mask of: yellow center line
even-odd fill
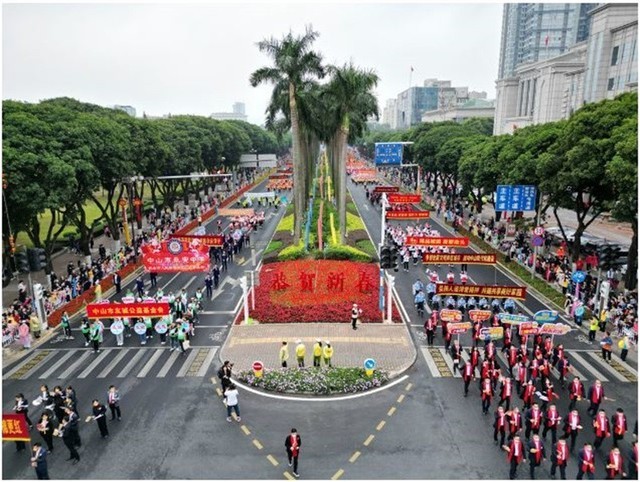
[[[402,394],[398,397],[397,402],[398,403],[402,403],[403,399],[404,401],[405,396],[406,395]]]
[[[244,434],[246,435],[250,435],[251,433],[249,429],[244,424],[240,427]]]
[[[223,394],[222,390],[220,388],[216,388],[216,391],[217,395],[221,397]]]
[[[365,440],[363,444],[366,446],[367,446],[372,442],[375,437],[374,435],[369,435],[369,437]]]
[[[265,457],[270,461],[273,466],[278,466],[279,464],[277,460],[270,454]]]
[[[260,450],[264,449],[263,448],[262,444],[256,439],[253,439],[253,444]]]
[[[377,425],[376,430],[379,431],[383,428],[386,423],[387,422],[383,420]]]
[[[388,416],[392,416],[396,410],[396,407],[391,407],[387,413]]]
[[[339,469],[331,478],[331,480],[336,480],[340,478],[344,473],[344,471],[343,469]]]
[[[215,377],[211,377],[211,381],[214,386],[215,384],[216,386],[217,382]]]
[[[286,470],[283,474],[285,477],[286,478],[290,480],[294,480],[295,479],[294,476],[293,476],[287,471]]]
[[[354,463],[358,458],[361,454],[361,452],[356,450],[349,460],[350,463]]]
[[[413,386],[412,383],[408,383],[406,387],[405,386],[405,391],[407,391],[411,390],[412,386]]]

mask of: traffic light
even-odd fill
[[[393,245],[391,248],[391,266],[390,266],[395,272],[399,272],[398,257],[398,250],[397,246]]]
[[[597,247],[597,251],[599,262],[599,267],[605,270],[613,267],[618,265],[620,263],[617,262],[620,256],[621,247],[612,245],[602,245]]]
[[[392,267],[391,263],[392,261],[391,251],[391,247],[385,245],[381,247],[380,260],[380,265],[381,269],[388,269]]]
[[[41,248],[34,248],[28,250],[28,254],[29,266],[32,271],[39,271],[43,269],[46,269],[47,265],[45,250]]]
[[[27,253],[23,252],[15,253],[15,257],[16,267],[19,272],[25,273],[29,272],[29,259],[28,261]]]
[[[43,298],[43,288],[41,284],[39,283],[35,283],[33,284],[34,298],[35,300],[39,300]]]

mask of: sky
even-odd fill
[[[2,98],[34,102],[49,98],[65,96],[105,106],[118,104],[135,106],[138,115],[192,114],[209,115],[213,112],[231,112],[233,102],[244,102],[249,122],[262,125],[271,90],[270,84],[252,88],[248,80],[251,72],[270,63],[270,59],[258,50],[256,43],[264,38],[279,37],[288,32],[303,33],[306,25],[311,24],[320,34],[315,46],[327,63],[341,65],[350,61],[360,67],[374,70],[381,78],[376,90],[381,115],[385,101],[412,85],[421,85],[426,77],[451,80],[453,86],[468,86],[471,90],[486,91],[490,99],[495,97],[495,84],[498,68],[502,4],[424,3],[234,3],[162,4],[32,4],[4,4],[2,8]]]

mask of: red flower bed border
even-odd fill
[[[356,302],[362,311],[360,321],[366,323],[382,323],[382,318],[379,308],[379,299],[378,268],[376,264],[331,260],[296,260],[291,261],[271,263],[263,267],[260,274],[260,285],[255,288],[255,299],[256,309],[250,311],[250,317],[255,319],[260,323],[288,323],[311,322],[350,323],[352,303]],[[334,294],[326,286],[326,279],[330,272],[342,272],[346,275],[344,291]],[[303,292],[299,286],[298,274],[303,271],[315,272],[317,275],[314,293]],[[361,271],[376,283],[363,294],[352,284],[359,278]],[[290,287],[281,291],[272,289],[281,273],[285,273]],[[400,315],[394,303],[393,312],[393,322],[401,322]],[[242,309],[236,322],[240,323],[242,319]]]

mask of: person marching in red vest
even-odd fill
[[[503,352],[510,351],[512,347],[512,337],[511,332],[510,325],[507,325],[504,329],[503,343],[501,351]],[[511,370],[512,365],[513,366],[509,360],[509,364]],[[516,350],[516,355],[517,353],[517,348]],[[513,363],[515,366],[515,361]]]
[[[460,280],[462,285],[466,285],[468,281],[468,276],[466,272],[465,271],[461,271],[460,276]]]
[[[533,397],[535,393],[535,387],[532,380],[529,380],[522,390],[521,397],[523,401],[523,408],[530,408],[533,402]]]
[[[513,369],[516,365],[518,362],[518,351],[516,347],[512,345],[511,345],[508,350],[508,354],[507,359],[509,367],[509,370],[511,378],[514,378]]]
[[[471,382],[474,378],[474,368],[470,360],[465,363],[462,372],[462,376],[464,383],[464,397],[468,397],[468,392],[469,386]]]
[[[550,474],[551,475],[551,479],[555,479],[556,468],[559,468],[561,477],[562,480],[566,480],[566,468],[569,456],[569,449],[566,443],[566,439],[561,439],[555,444],[555,449],[552,454],[551,462],[552,462]]]
[[[559,423],[562,419],[557,409],[555,404],[551,404],[548,408],[545,413],[544,429],[543,430],[542,436],[546,441],[546,436],[548,432],[551,432],[552,438],[552,444],[555,444],[557,440],[557,430]]]
[[[559,344],[558,346],[553,349],[552,364],[555,367],[560,359],[566,358],[565,357],[563,344]]]
[[[517,434],[521,432],[522,428],[522,415],[520,412],[518,407],[514,407],[511,411],[506,412],[508,417],[509,440],[513,439]]]
[[[494,391],[497,389],[497,384],[501,376],[501,370],[499,364],[493,360],[494,361],[490,361],[490,372],[492,380],[492,384]]]
[[[608,462],[606,466],[607,471],[607,475],[606,479],[613,479],[617,476],[621,476],[621,478],[626,478],[626,474],[623,470],[623,459],[621,454],[619,448],[615,447],[610,451],[608,458]]]
[[[628,474],[628,478],[631,480],[638,480],[638,452],[637,441],[631,442],[632,448],[629,453]]]
[[[495,345],[491,340],[486,346],[485,344],[485,350],[484,355],[485,359],[491,362],[495,361],[496,352]]]
[[[507,430],[508,418],[505,412],[503,407],[499,406],[494,415],[494,440],[497,445],[503,446],[505,442],[506,430]],[[500,434],[500,442],[498,442],[498,434]]]
[[[450,351],[450,354],[453,360],[453,374],[455,375],[456,371],[460,372],[460,363],[462,359],[462,348],[459,343],[457,339],[456,339]]]
[[[296,429],[292,428],[290,433],[285,440],[285,446],[287,453],[289,466],[293,466],[293,474],[295,477],[299,477],[298,470],[298,462],[299,452],[301,445],[301,438]]]
[[[520,360],[516,365],[515,377],[516,383],[516,389],[519,394],[523,390],[527,383],[528,377],[528,372],[525,363]]]
[[[575,408],[576,402],[582,400],[585,395],[585,390],[584,385],[576,375],[572,381],[569,387],[569,397],[570,399],[569,410],[574,410]]]
[[[553,385],[549,379],[546,379],[545,381],[544,398],[540,397],[543,401],[542,407],[541,407],[543,411],[546,410],[548,403],[554,403],[554,399],[559,400],[561,396],[555,393]]]
[[[475,321],[472,326],[472,338],[474,342],[474,347],[477,347],[480,341],[480,331],[482,327],[482,322],[478,321]]]
[[[532,432],[538,436],[541,426],[542,422],[542,418],[543,412],[539,407],[537,403],[533,403],[531,408],[525,412],[525,427],[526,425],[525,437],[528,441],[531,433]]]
[[[528,443],[529,449],[530,477],[533,481],[535,478],[535,469],[540,465],[543,460],[546,460],[546,454],[544,446],[538,434],[535,434],[532,440]]]
[[[454,284],[455,278],[455,277],[454,273],[450,270],[447,274],[447,283],[450,284]]]
[[[609,421],[604,410],[599,410],[598,414],[594,420],[593,424],[595,435],[595,440],[593,445],[595,449],[599,449],[604,439],[610,437],[610,430]]]
[[[507,377],[501,376],[500,379],[501,384],[500,387],[500,401],[498,407],[505,403],[506,410],[509,410],[510,408],[511,401],[513,389],[512,384],[512,380]]]
[[[557,369],[559,374],[558,379],[562,388],[565,388],[565,379],[571,368],[569,360],[565,357],[558,360]]]
[[[480,355],[478,350],[475,346],[471,349],[470,356],[470,360],[474,371],[476,370],[479,364],[480,360]]]
[[[427,342],[428,346],[433,346],[434,341],[435,331],[437,327],[437,321],[438,313],[437,311],[433,311],[430,317],[426,321],[424,326],[425,328],[425,333],[427,338]]]
[[[543,354],[546,359],[548,359],[552,356],[553,352],[553,342],[551,337],[547,336],[544,340],[543,345]]]
[[[595,417],[599,409],[600,404],[605,400],[612,400],[605,396],[604,388],[600,380],[595,380],[594,384],[589,388],[587,396],[590,402],[590,406],[587,412],[593,416],[591,417]]]
[[[519,464],[523,461],[524,455],[524,447],[520,437],[516,435],[507,447],[507,445],[503,445],[503,450],[507,451],[507,459],[510,464],[509,478],[512,480],[516,478],[517,474],[517,468]]]
[[[488,412],[494,392],[491,384],[491,380],[488,378],[484,378],[481,385],[481,390],[482,406],[483,414],[488,414]]]
[[[589,479],[592,480],[594,479],[595,467],[595,459],[594,455],[593,450],[590,444],[585,443],[583,447],[579,452],[578,457],[578,469],[577,480],[582,480],[583,476],[586,474]]]
[[[611,425],[613,428],[613,446],[618,448],[618,442],[623,440],[625,434],[627,430],[627,421],[626,416],[622,408],[617,408],[616,412],[611,418]]]
[[[563,428],[564,434],[565,439],[571,437],[571,446],[570,448],[572,452],[575,447],[576,439],[579,432],[583,427],[580,422],[581,422],[580,416],[577,410],[573,409],[566,418],[565,423]]]

